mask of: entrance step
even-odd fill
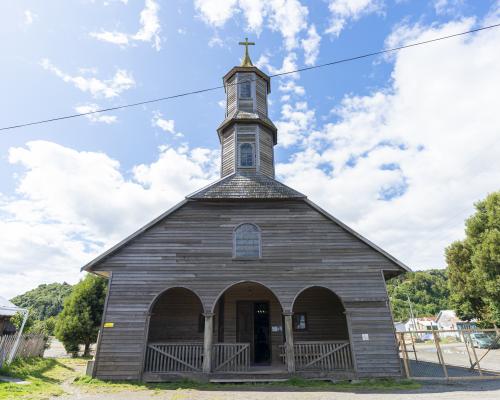
[[[213,378],[208,381],[211,383],[264,383],[281,382],[285,382],[289,379],[285,378]]]

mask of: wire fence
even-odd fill
[[[12,356],[12,359],[18,358],[37,357],[42,357],[47,343],[47,339],[44,335],[30,334],[21,335],[17,349]],[[6,335],[0,336],[0,367],[7,361],[15,347],[17,336],[16,334],[12,335]]]
[[[500,332],[491,329],[483,330],[426,330],[397,332],[403,372],[407,378],[429,380],[495,379],[500,379]]]

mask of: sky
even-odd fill
[[[500,188],[500,118],[498,92],[500,85],[500,29],[496,28],[394,53],[273,79],[269,113],[278,128],[278,144],[275,149],[277,179],[294,188],[415,270],[445,267],[444,247],[464,236],[464,219],[474,212],[474,203]],[[3,0],[0,5],[0,127],[109,107],[221,85],[223,75],[240,62],[244,50],[237,43],[246,37],[257,43],[249,50],[254,63],[269,75],[500,23],[500,1],[480,0],[144,0]],[[165,102],[0,132],[0,295],[9,298],[43,283],[81,280],[80,267],[184,198],[188,194],[219,178],[220,150],[215,127],[223,120],[225,95],[222,89]]]

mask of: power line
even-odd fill
[[[393,52],[408,48],[422,45],[444,40],[477,32],[484,30],[500,27],[500,23],[453,34],[405,45],[392,48],[364,54],[348,58],[333,61],[309,67],[305,67],[294,70],[277,73],[270,76],[270,78],[283,76],[303,72],[335,65]],[[174,95],[111,107],[96,110],[83,113],[79,113],[42,120],[4,127],[0,128],[0,131],[4,131],[35,125],[47,123],[105,112],[117,110],[149,104],[188,96],[213,91],[224,88],[224,84],[219,86],[181,93]],[[238,82],[234,84],[240,84],[245,82]]]

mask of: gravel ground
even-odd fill
[[[180,400],[306,400],[344,400],[348,399],[365,400],[394,400],[417,399],[426,400],[431,399],[448,400],[468,400],[479,397],[483,400],[500,400],[500,380],[494,381],[464,382],[449,384],[425,384],[420,389],[408,391],[375,392],[365,391],[341,391],[337,392],[273,390],[259,391],[242,388],[241,390],[219,391],[194,390],[158,391],[145,391],[120,392],[92,394],[79,392],[74,386],[64,387],[70,394],[66,396],[58,397],[53,399],[102,400],[150,400],[157,399]]]

